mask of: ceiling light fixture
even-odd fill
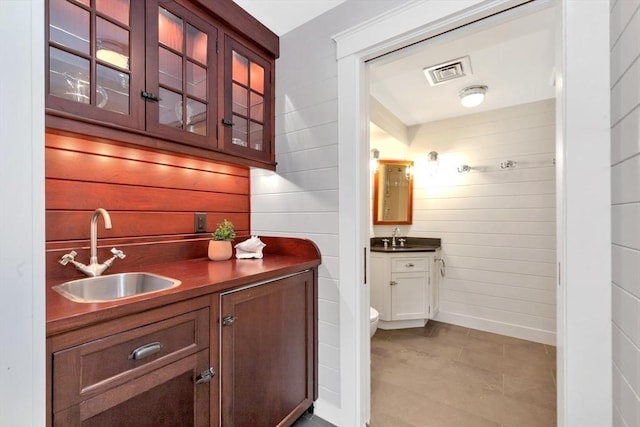
[[[100,60],[124,69],[129,69],[129,58],[125,55],[109,49],[101,48],[96,51],[96,57]]]
[[[484,100],[488,87],[483,85],[477,86],[471,86],[463,89],[458,93],[461,99],[461,103],[463,106],[468,108],[475,107],[481,104]]]

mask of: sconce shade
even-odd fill
[[[433,176],[437,173],[439,165],[438,160],[438,154],[436,151],[432,151],[428,153],[427,158],[427,169],[429,174]]]
[[[488,87],[486,86],[471,86],[460,90],[459,94],[461,101],[462,106],[469,108],[475,107],[481,104],[484,100]]]
[[[378,167],[379,160],[380,154],[379,150],[374,148],[375,149],[371,149],[370,162],[370,171],[374,173],[377,171]]]

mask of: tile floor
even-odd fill
[[[313,414],[305,413],[291,426],[294,427],[335,427],[334,425],[317,416]]]
[[[372,375],[372,427],[555,427],[556,423],[555,347],[452,325],[430,321],[425,327],[390,331],[378,329],[371,342]]]

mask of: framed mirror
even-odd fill
[[[379,160],[378,167],[374,175],[373,220],[374,225],[412,224],[413,177],[413,162],[405,160]]]

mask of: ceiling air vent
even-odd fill
[[[423,71],[431,86],[439,85],[464,76],[472,75],[470,60],[468,56],[460,58],[443,63],[424,68]]]

